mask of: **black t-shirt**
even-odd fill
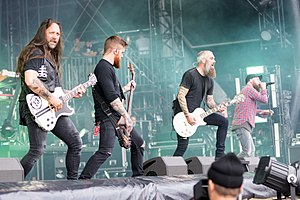
[[[46,58],[44,58],[42,50],[36,49],[31,54],[28,60],[23,69],[21,77],[22,85],[22,89],[19,100],[21,101],[25,101],[25,96],[30,93],[33,93],[25,83],[24,73],[28,70],[33,70],[38,72],[38,78],[43,82],[45,86],[50,92],[54,92],[55,87],[61,87],[58,74],[57,67],[51,62]]]
[[[25,79],[25,71],[29,70],[33,70],[38,72],[38,78],[42,81],[45,86],[50,92],[54,92],[55,88],[57,87],[61,87],[61,85],[59,79],[57,68],[54,64],[44,57],[43,53],[40,49],[36,49],[31,52],[29,59],[26,63],[24,67],[21,75],[21,79],[22,89],[19,97],[20,107],[20,124],[25,125],[26,125],[25,119],[25,115],[30,114],[29,108],[28,108],[26,100],[26,95],[32,93],[33,93],[27,85],[26,86]]]
[[[114,66],[104,59],[101,59],[95,68],[94,73],[95,74],[97,78],[97,82],[95,86],[94,87],[98,95],[100,95],[103,100],[104,100],[106,104],[110,109],[110,110],[115,116],[120,117],[119,113],[113,109],[109,104],[117,98],[124,99],[124,97],[121,86],[115,73],[115,69]],[[101,106],[95,95],[93,95],[94,99],[95,117],[95,121],[97,122],[107,118],[107,115],[102,111]]]
[[[214,84],[213,79],[212,79],[207,76],[203,76],[198,72],[196,68],[192,68],[185,72],[182,78],[182,80],[180,86],[182,86],[188,89],[190,89],[189,90],[186,96],[187,104],[189,111],[189,112],[193,112],[196,108],[200,107],[202,101],[205,95],[205,84],[207,84],[207,90],[206,95],[212,95],[213,93]]]

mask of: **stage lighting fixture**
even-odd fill
[[[279,198],[282,193],[285,197],[290,196],[292,200],[296,199],[296,195],[300,197],[300,174],[299,167],[300,161],[295,162],[291,165],[288,165],[280,163],[268,156],[263,156],[260,160],[254,176],[253,183],[258,184],[262,184],[273,189],[277,191]]]
[[[266,71],[264,66],[251,66],[246,68],[246,73],[247,75],[252,74],[260,74],[258,75],[265,73],[265,71]]]
[[[274,4],[275,1],[273,0],[260,0],[259,5],[262,6],[272,6],[270,5]]]
[[[269,30],[262,30],[260,34],[262,40],[266,41],[270,41],[272,38],[273,37],[271,31]]]
[[[276,0],[257,0],[259,1],[254,0],[258,3],[255,3],[256,6],[259,12],[264,12],[268,10],[274,9],[276,8],[276,4],[277,4]]]

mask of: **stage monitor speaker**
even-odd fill
[[[23,181],[24,179],[24,172],[23,168],[20,163],[16,158],[0,158],[0,182],[14,182]]]
[[[250,162],[246,165],[248,165],[247,167],[247,171],[250,172],[255,172],[256,167],[257,168],[260,158],[258,157],[245,157],[244,160]]]
[[[300,153],[300,146],[299,144],[297,145],[291,146],[288,148],[289,162],[289,163],[293,163],[300,160],[299,151]]]
[[[207,174],[208,170],[210,166],[215,160],[215,158],[213,157],[205,157],[200,156],[196,157],[191,157],[186,159],[185,162],[187,163],[188,169],[188,174]]]
[[[175,156],[177,157],[156,157],[144,162],[143,167],[145,176],[161,176],[168,175],[166,176],[181,175],[186,175],[188,174],[187,165],[183,158],[179,157]]]

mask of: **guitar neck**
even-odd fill
[[[62,98],[63,102],[67,102],[68,101],[78,94],[79,90],[79,85],[74,88],[68,93],[62,96]],[[89,81],[86,82],[81,85],[85,88],[85,89],[92,85],[93,84]]]
[[[132,107],[133,91],[133,85],[131,85],[130,90],[129,97],[128,95],[128,100],[127,111],[130,116],[131,114]],[[134,73],[133,69],[131,65],[131,71],[130,69],[131,73],[131,80],[134,80],[135,78],[135,71]]]
[[[127,109],[128,114],[131,115],[132,106],[133,92],[133,86],[131,86],[130,91],[128,98],[128,102]],[[134,75],[132,75],[132,80],[134,80]]]
[[[130,91],[129,97],[128,98],[128,102],[127,111],[129,115],[131,115],[132,105],[133,91]]]
[[[217,112],[221,107],[222,106],[226,106],[226,107],[232,104],[232,102],[230,101],[226,102],[225,104],[221,104],[214,108],[210,109],[204,113],[203,112],[200,116],[202,117],[200,118],[204,118],[208,116],[213,113]]]

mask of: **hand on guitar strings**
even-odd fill
[[[50,106],[55,109],[55,113],[56,112],[62,108],[63,104],[61,100],[57,97],[53,95],[52,95],[49,100],[49,106]]]
[[[122,116],[124,119],[125,124],[126,128],[126,130],[130,136],[130,134],[133,128],[133,122],[130,117],[128,113],[127,113]]]
[[[223,103],[219,105],[218,112],[223,113],[225,111],[226,111],[227,108],[225,102],[223,102]]]
[[[127,92],[131,90],[131,89],[134,90],[135,90],[136,86],[136,82],[133,80],[129,81],[125,86],[122,87],[124,88],[122,88],[124,92]]]
[[[86,92],[86,88],[81,84],[80,84],[77,89],[78,89],[77,93],[74,97],[74,98],[78,98],[82,97],[82,95]]]
[[[187,121],[190,125],[195,125],[196,124],[196,120],[194,116],[190,114],[189,113],[186,117]]]

